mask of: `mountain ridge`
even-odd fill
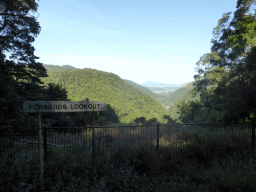
[[[156,118],[158,122],[163,122],[163,115],[168,115],[169,113],[167,109],[164,106],[148,95],[138,90],[135,86],[128,83],[127,81],[112,73],[100,71],[95,69],[88,69],[62,70],[64,67],[58,66],[53,70],[46,65],[46,68],[48,72],[48,77],[42,78],[43,83],[51,83],[62,84],[62,87],[65,87],[68,92],[68,98],[73,101],[77,100],[84,100],[88,99],[92,101],[100,100],[104,101],[112,107],[115,111],[119,118],[121,123],[125,124],[133,122],[137,118],[144,117],[148,120]],[[60,70],[56,70],[57,67]]]

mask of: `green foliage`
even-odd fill
[[[250,11],[255,4],[255,1],[237,1],[237,8],[232,19],[231,16],[231,12],[223,14],[222,18],[218,21],[218,25],[214,28],[213,33],[211,52],[202,56],[197,63],[197,68],[198,73],[195,77],[195,84],[194,93],[200,94],[200,101],[196,104],[192,102],[188,103],[186,108],[184,104],[179,105],[181,110],[180,113],[182,116],[183,122],[198,122],[198,116],[201,116],[203,122],[229,121],[244,121],[249,118],[251,114],[255,112],[256,107],[255,96],[256,92],[255,85],[255,55],[256,51],[255,47],[256,43],[255,39],[256,33],[256,24],[255,15],[251,14]]]
[[[163,115],[164,121],[166,124],[169,124],[177,122],[171,118],[170,115]]]
[[[0,105],[1,109],[0,114],[0,123],[1,127],[13,125],[17,124],[17,120],[19,122],[18,126],[22,124],[22,116],[20,107],[20,103],[22,100],[22,95],[21,97],[20,91],[22,91],[21,87],[16,83],[14,79],[6,74],[2,66],[0,69],[0,81],[1,85],[5,85],[0,87]]]
[[[174,105],[177,102],[182,98],[180,97],[183,97],[188,94],[189,94],[193,87],[193,82],[189,82],[191,83],[188,83],[182,87],[178,88],[176,91],[167,97],[166,96],[165,102],[170,106]]]
[[[34,161],[35,157],[29,160],[21,154],[20,150],[16,150],[15,152],[11,153],[10,153],[4,157],[1,158],[1,174],[0,172],[1,177],[0,181],[1,185],[0,190],[3,191],[19,191],[23,189],[27,189],[28,190],[33,188],[34,190],[39,191],[40,191],[40,185],[38,177],[38,170],[36,165]]]
[[[0,12],[0,42],[1,46],[0,51],[2,65],[8,66],[10,73],[18,78],[31,82],[40,83],[40,78],[38,77],[46,76],[46,71],[41,63],[36,62],[37,57],[34,54],[34,48],[31,44],[34,42],[35,38],[40,32],[41,29],[39,24],[36,19],[37,18],[29,13],[32,12],[36,12],[38,4],[33,0],[26,0],[22,1],[18,0],[8,1],[1,0],[0,3],[1,7]],[[8,60],[5,56],[6,52],[10,54]]]
[[[87,98],[92,101],[97,101],[101,100],[104,101],[112,107],[118,117],[118,121],[113,112],[108,114],[114,114],[104,117],[106,121],[110,122],[109,119],[111,119],[115,122],[119,122],[123,124],[132,122],[138,117],[144,116],[146,119],[157,118],[158,121],[163,121],[163,115],[168,113],[166,109],[160,104],[152,98],[144,94],[127,82],[116,75],[110,73],[89,69],[64,70],[56,71],[58,70],[51,71],[46,65],[46,69],[48,70],[48,77],[42,79],[43,82],[48,83],[52,83],[61,84],[68,92],[68,98],[71,100],[84,100]],[[101,123],[104,119],[102,116],[100,119]]]
[[[137,118],[133,121],[137,124],[141,125],[145,123],[146,122],[146,118],[144,117],[139,117]]]
[[[107,103],[106,110],[102,112],[99,112],[97,117],[96,119],[96,123],[103,126],[104,125],[114,124],[118,124],[120,123],[119,118],[114,109],[108,104]]]
[[[44,64],[44,66],[47,70],[48,71],[53,71],[68,70],[76,70],[76,68],[72,66],[68,65],[64,65],[60,66],[56,65],[48,65]]]
[[[0,119],[1,126],[12,126],[13,128],[18,130],[32,123],[30,122],[26,122],[26,115],[23,114],[21,110],[21,105],[24,100],[41,100],[43,93],[43,87],[40,86],[41,82],[40,77],[44,77],[47,76],[46,71],[42,64],[37,62],[38,57],[34,56],[34,48],[32,44],[40,31],[40,26],[35,16],[31,15],[31,12],[36,12],[38,4],[33,0],[16,0],[10,1],[0,0],[0,78],[0,82],[2,86],[1,90],[0,101],[1,108]]]
[[[67,100],[67,91],[59,85],[51,83],[46,87],[42,87],[41,77],[47,77],[46,70],[42,64],[37,62],[38,57],[34,56],[34,48],[32,44],[39,33],[41,29],[36,17],[30,14],[32,12],[36,12],[38,6],[35,0],[22,0],[24,1],[16,0],[10,1],[0,0],[0,45],[1,43],[0,52],[0,83],[5,86],[1,86],[0,104],[1,108],[0,119],[0,127],[12,126],[12,131],[19,131],[25,128],[31,128],[37,124],[35,116],[32,114],[29,116],[21,111],[22,102],[28,100],[32,101],[37,100]],[[59,119],[61,115],[54,114],[50,117]],[[7,55],[11,55],[8,58]]]
[[[255,160],[256,154],[254,150],[243,148],[239,148],[239,138],[241,139],[241,130],[234,132],[233,136],[228,144],[227,139],[221,137],[218,128],[213,128],[205,134],[201,131],[191,131],[191,127],[182,126],[182,133],[178,135],[160,138],[161,142],[164,139],[174,143],[181,139],[184,142],[176,147],[166,146],[162,146],[160,142],[159,152],[147,146],[125,147],[120,144],[118,149],[110,153],[103,155],[98,154],[94,169],[92,166],[91,150],[87,149],[85,141],[82,145],[76,144],[65,147],[65,149],[52,146],[49,147],[48,160],[44,162],[44,186],[40,186],[39,178],[38,153],[28,158],[21,148],[16,150],[11,153],[6,153],[0,160],[0,190],[3,191],[141,191],[142,188],[145,191],[178,191],[244,191],[254,191],[256,186],[255,182],[256,172]],[[221,136],[227,132],[223,130]],[[76,151],[72,156],[71,151]],[[194,141],[192,145],[188,143],[192,141]],[[242,128],[243,133],[247,132]]]
[[[147,120],[146,124],[156,124],[157,122],[157,118],[152,118],[148,120]]]
[[[68,100],[67,95],[68,92],[61,86],[63,85],[51,83],[48,83],[48,87],[45,90],[45,100],[48,101],[64,101]]]
[[[189,83],[180,88],[169,96],[166,99],[168,103],[169,101],[170,107],[168,110],[170,112],[172,120],[172,121],[169,122],[186,122],[185,119],[187,119],[187,120],[192,118],[192,116],[190,115],[190,117],[185,117],[189,114],[190,114],[194,113],[192,112],[187,112],[189,111],[189,107],[187,107],[191,101],[192,102],[195,103],[199,101],[199,95],[195,94],[193,91],[193,87],[194,82],[190,82],[192,83]]]
[[[131,85],[135,88],[138,89],[138,90],[146,95],[150,96],[151,97],[162,104],[165,104],[165,100],[166,96],[162,94],[157,94],[152,91],[153,90],[154,90],[157,88],[153,89],[152,88],[151,86],[150,88],[139,85],[131,81],[127,80],[124,80],[127,81],[125,82]],[[170,88],[171,90],[175,90],[175,88]],[[161,89],[160,87],[159,89]]]

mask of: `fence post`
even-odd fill
[[[255,119],[252,119],[252,149],[254,149],[255,141]]]
[[[159,123],[157,123],[157,142],[156,149],[158,153],[159,150]]]
[[[47,139],[46,126],[44,126],[44,160],[47,161]]]

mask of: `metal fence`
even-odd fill
[[[52,153],[56,152],[73,156],[82,151],[90,151],[92,155],[100,156],[108,153],[112,153],[121,148],[126,148],[130,150],[135,150],[139,147],[146,147],[153,150],[159,150],[163,147],[178,148],[183,148],[189,146],[207,146],[211,145],[223,148],[253,148],[255,139],[255,123],[219,123],[217,124],[179,124],[159,125],[159,124],[143,126],[122,126],[94,127],[94,137],[93,134],[93,127],[60,127],[56,128],[50,127],[45,127],[42,133],[43,137],[44,155],[46,161],[51,152]],[[31,158],[39,155],[38,140],[38,135],[34,133],[26,134],[4,134],[0,135],[1,156],[19,152],[23,157]],[[86,148],[89,150],[84,150]]]
[[[1,134],[0,137],[0,157],[6,156],[15,157],[20,158],[18,157],[23,157],[28,159],[29,160],[35,159],[32,157],[38,156],[39,152],[38,141],[38,134],[32,133],[26,133],[24,134]]]

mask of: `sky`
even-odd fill
[[[64,65],[69,65],[79,68],[90,68],[113,73],[124,79],[131,80],[138,83],[143,83],[149,81],[159,82],[168,84],[177,83],[190,82],[194,80],[196,63],[204,53],[210,53],[212,34],[213,28],[217,26],[218,21],[224,12],[234,12],[236,7],[236,0],[39,0],[38,21],[42,29],[40,33],[33,44],[36,50],[35,55],[41,58],[38,61],[45,64]]]

